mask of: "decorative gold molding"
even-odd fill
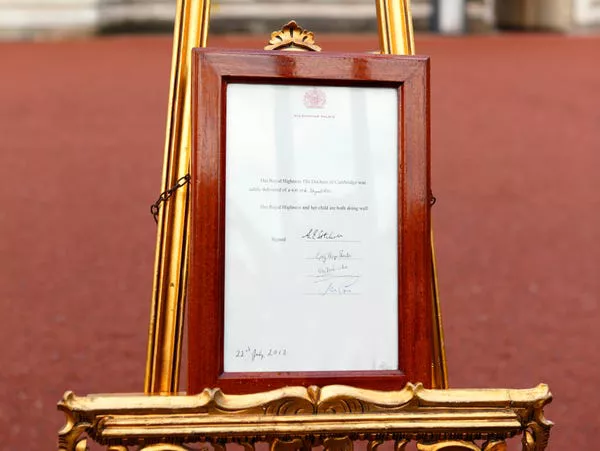
[[[161,443],[157,444],[154,444],[147,446],[142,447],[140,450],[149,451],[190,451],[190,450],[182,446],[166,443]],[[124,451],[127,451],[127,447],[122,447]]]
[[[298,26],[296,22],[292,20],[285,25],[280,31],[275,31],[271,34],[271,38],[268,45],[264,47],[264,50],[276,50],[299,51],[321,51],[321,49],[315,42],[313,33]]]
[[[431,444],[427,444],[417,443],[417,451],[455,451],[459,450],[472,451],[482,451],[478,446],[471,442],[463,441],[451,440],[453,441],[447,441]]]
[[[506,442],[502,441],[490,441],[492,442],[487,442],[482,446],[482,450],[485,451],[506,451],[507,447]]]
[[[394,440],[396,451],[402,451],[408,441],[415,440],[423,451],[451,449],[450,442],[457,449],[501,451],[505,439],[524,433],[522,449],[541,451],[546,447],[552,424],[543,417],[543,407],[552,400],[546,385],[527,390],[427,390],[420,384],[408,384],[403,390],[386,392],[360,389],[346,386],[307,387],[288,387],[268,392],[245,395],[228,395],[217,389],[206,389],[197,396],[94,395],[79,397],[68,391],[57,406],[67,415],[67,424],[59,434],[59,450],[75,451],[86,435],[102,445],[111,446],[112,451],[123,451],[116,447],[138,446],[149,450],[182,451],[184,444],[206,441],[221,449],[224,444],[232,442],[242,444],[247,451],[253,451],[255,441],[268,441],[272,451],[306,451],[312,446],[323,445],[326,451],[351,451],[353,440],[368,440],[368,451],[375,451],[383,441]],[[475,440],[487,441],[483,448],[477,447]]]

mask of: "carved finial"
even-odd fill
[[[299,51],[321,51],[321,48],[315,44],[313,33],[298,26],[296,22],[292,20],[284,26],[281,30],[273,32],[268,45],[263,48],[266,50],[276,50]]]
[[[319,402],[320,400],[320,395],[321,391],[320,387],[313,385],[312,385],[307,388],[307,393],[309,397],[309,398],[315,407]]]

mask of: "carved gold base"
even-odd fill
[[[227,443],[243,444],[245,451],[253,451],[256,442],[269,442],[271,451],[306,451],[315,446],[323,446],[326,451],[351,451],[354,440],[368,440],[368,451],[375,451],[384,441],[395,441],[395,451],[402,451],[409,441],[415,441],[419,451],[456,450],[502,451],[506,449],[505,440],[521,434],[524,451],[545,449],[552,424],[544,418],[543,409],[552,399],[547,386],[543,385],[527,390],[488,389],[482,390],[427,390],[421,384],[408,384],[403,390],[386,392],[360,389],[346,386],[307,387],[288,387],[268,392],[246,395],[227,395],[218,389],[206,389],[197,396],[95,395],[79,397],[68,391],[57,406],[67,415],[67,424],[59,433],[59,449],[67,451],[84,451],[87,437],[113,451],[123,451],[132,445],[145,450],[184,450],[188,444],[208,442],[218,451],[223,451]]]

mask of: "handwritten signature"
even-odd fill
[[[337,279],[325,279],[317,281],[316,283],[327,282],[320,285],[325,288],[320,288],[319,292],[322,296],[333,295],[349,295],[356,294],[354,291],[354,286],[359,280],[361,276],[359,275],[350,275],[346,276],[341,276]]]
[[[341,248],[338,252],[329,252],[323,253],[319,251],[315,255],[314,259],[322,263],[326,263],[330,261],[335,262],[339,260],[350,259],[352,258],[352,254],[348,251]]]
[[[322,266],[317,268],[317,272],[316,277],[321,277],[329,275],[333,273],[337,273],[348,269],[348,265],[347,265],[343,263],[339,264],[326,264]]]
[[[305,234],[301,236],[302,239],[311,240],[334,240],[338,239],[343,238],[343,234],[335,232],[330,231],[326,231],[321,229],[310,228]]]

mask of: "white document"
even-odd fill
[[[224,372],[260,372],[393,370],[398,368],[398,212],[397,207],[398,159],[398,98],[396,89],[388,88],[250,84],[234,83],[227,86],[226,121],[226,186]]]

